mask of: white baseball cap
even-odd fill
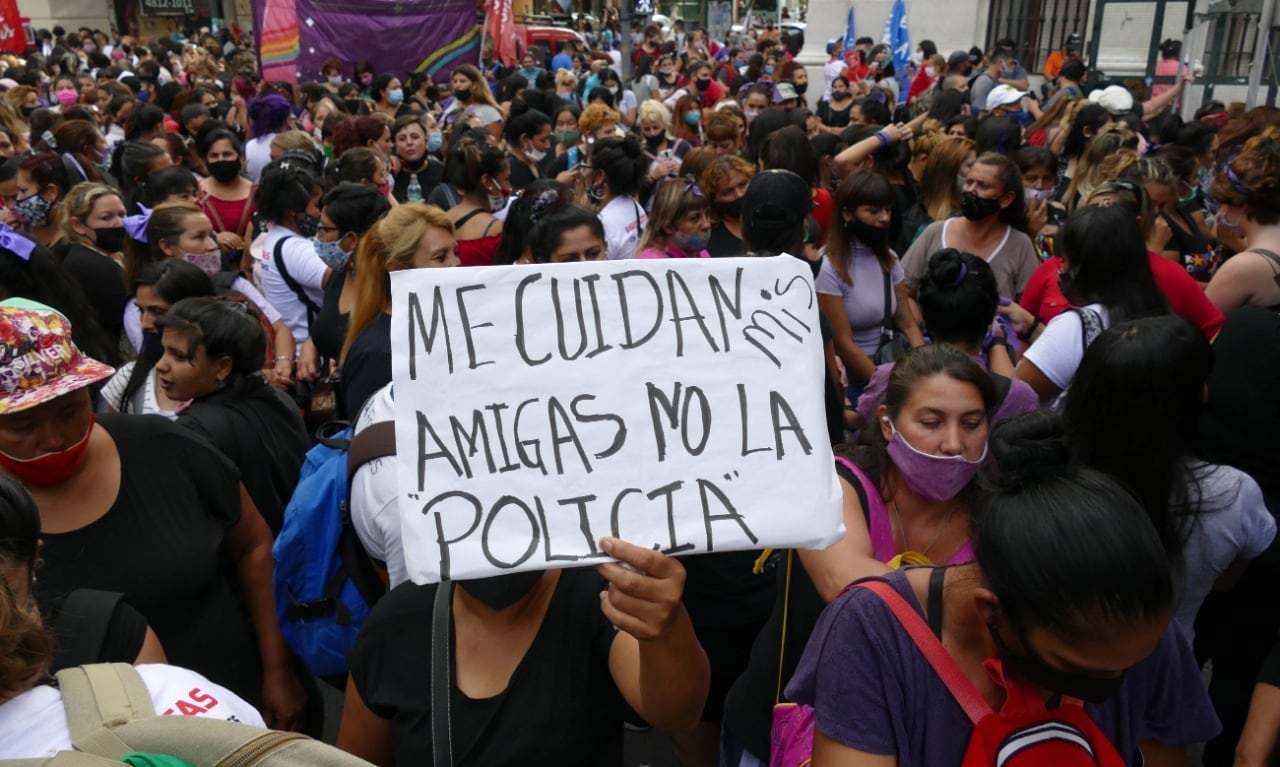
[[[1029,92],[1020,90],[1006,84],[1001,84],[996,86],[989,92],[985,107],[986,111],[990,112],[999,107],[1017,103]]]

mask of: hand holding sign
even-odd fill
[[[611,585],[601,595],[601,610],[614,626],[641,641],[661,638],[666,634],[680,610],[685,580],[685,569],[677,560],[654,550],[640,547],[617,539],[606,537],[601,540],[601,550],[633,569],[612,563],[597,565],[597,570]]]

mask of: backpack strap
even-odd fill
[[[927,616],[930,629],[936,638],[941,640],[943,628],[944,611],[943,606],[943,593],[945,582],[946,567],[935,567],[930,574],[928,595]]]
[[[284,236],[274,246],[273,259],[275,264],[287,286],[298,298],[305,308],[307,321],[309,327],[321,310],[289,272],[283,256],[283,245],[291,236]]]
[[[868,579],[852,586],[870,590],[884,601],[930,665],[975,726],[979,721],[992,712],[991,708],[943,646],[939,638],[934,635],[924,620],[891,585],[882,580]]]
[[[83,588],[74,590],[67,596],[54,622],[53,629],[57,638],[53,668],[66,668],[86,663],[95,663],[99,661],[106,636],[116,609],[124,598],[122,593]]]
[[[155,711],[149,690],[134,667],[125,663],[86,665],[60,671],[56,676],[60,688],[73,746],[78,750],[110,758],[118,759],[136,750],[117,736],[113,728],[135,720],[155,717]]]
[[[431,732],[435,767],[452,767],[451,696],[452,681],[450,667],[452,652],[451,608],[454,583],[448,579],[438,584],[433,607],[431,653]]]
[[[871,526],[871,511],[869,503],[869,493],[867,487],[867,480],[862,472],[849,460],[836,454],[835,459],[837,474],[852,486],[857,496],[864,513],[865,520],[869,531]]]
[[[385,421],[373,424],[351,438],[348,450],[347,463],[348,494],[341,511],[342,521],[339,548],[343,563],[343,570],[368,606],[373,606],[386,592],[386,588],[371,562],[368,554],[358,537],[351,521],[349,493],[353,479],[360,467],[375,459],[396,455],[395,426],[394,421]]]
[[[1101,316],[1096,312],[1086,307],[1072,307],[1071,311],[1077,315],[1080,320],[1082,328],[1082,352],[1087,350],[1091,343],[1103,332]]]

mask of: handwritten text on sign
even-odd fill
[[[394,375],[403,539],[408,570],[416,582],[472,578],[504,572],[594,563],[607,557],[598,550],[598,538],[607,534],[674,554],[768,547],[822,547],[840,534],[840,497],[826,434],[823,398],[824,364],[813,285],[807,266],[793,257],[780,258],[641,261],[400,271],[392,275]]]

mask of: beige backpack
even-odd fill
[[[56,674],[75,751],[60,753],[47,759],[0,760],[0,767],[102,767],[120,764],[119,759],[131,753],[162,754],[178,758],[198,767],[371,767],[370,763],[298,733],[271,731],[235,722],[184,716],[157,716],[148,690],[138,672],[126,663],[88,665],[66,669]]]

